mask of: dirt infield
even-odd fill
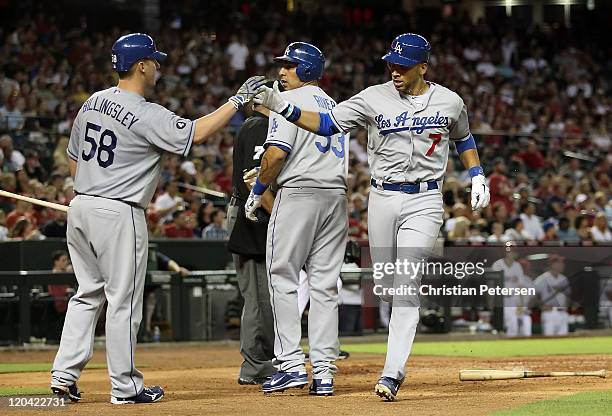
[[[382,402],[372,391],[384,361],[383,355],[352,354],[350,359],[338,362],[340,371],[336,379],[336,395],[332,397],[309,397],[306,389],[264,396],[256,386],[240,386],[236,383],[237,369],[241,361],[236,344],[207,346],[139,347],[136,360],[144,373],[146,384],[161,384],[166,390],[166,397],[158,404],[120,407],[109,405],[110,383],[105,369],[86,370],[79,383],[84,398],[82,402],[68,407],[62,414],[94,415],[124,414],[187,415],[196,414],[217,415],[238,414],[251,416],[280,411],[284,414],[375,415],[407,414],[430,415],[484,415],[496,410],[513,407],[526,403],[587,390],[612,390],[612,379],[577,378],[531,379],[482,382],[459,382],[458,371],[463,368],[479,368],[552,370],[557,369],[573,371],[581,370],[612,369],[612,355],[598,355],[480,359],[414,356],[409,363],[409,375],[395,403]],[[0,388],[22,388],[47,387],[49,379],[48,373],[23,373],[19,374],[0,374]],[[52,362],[54,351],[0,352],[0,362]],[[92,362],[105,363],[104,350],[96,350]],[[19,410],[19,414],[48,415],[48,410],[28,411]]]

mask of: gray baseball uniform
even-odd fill
[[[395,262],[397,258],[418,261],[428,254],[429,249],[434,245],[443,221],[442,180],[446,169],[450,140],[457,141],[467,140],[470,135],[466,108],[461,98],[455,93],[440,85],[428,82],[429,88],[425,94],[418,96],[405,95],[398,92],[391,81],[370,87],[338,105],[330,112],[332,121],[342,132],[360,126],[368,129],[368,155],[373,185],[371,189],[368,210],[369,243],[373,262]],[[405,372],[405,365],[409,356],[419,320],[419,296],[382,296],[384,301],[393,301],[394,306],[390,320],[387,355],[382,376],[403,379]],[[420,275],[413,279],[399,274],[391,277],[394,288],[403,285],[415,287],[419,285]],[[397,188],[400,183],[410,183],[414,185],[402,185],[402,191],[389,189]]]
[[[52,384],[70,385],[76,382],[93,353],[94,329],[106,299],[108,303],[106,325],[106,345],[108,368],[112,386],[111,395],[118,398],[138,395],[143,389],[143,376],[135,367],[134,352],[142,314],[143,291],[148,251],[148,237],[144,209],[151,200],[158,182],[161,157],[164,151],[185,155],[189,152],[193,140],[194,122],[183,119],[159,105],[147,102],[142,96],[114,87],[94,94],[84,103],[74,122],[67,151],[69,157],[77,162],[75,185],[76,196],[69,207],[67,238],[70,254],[79,286],[76,295],[70,300],[59,349],[52,368]]]
[[[310,357],[313,368],[313,377],[319,379],[332,377],[336,370],[334,363],[338,355],[338,328],[337,283],[344,257],[347,233],[347,211],[346,186],[348,136],[339,134],[329,137],[322,137],[296,127],[277,114],[272,113],[269,123],[266,146],[278,146],[289,153],[277,181],[279,187],[268,228],[266,257],[268,266],[270,292],[275,324],[275,354],[280,364],[280,370],[290,372],[305,372],[304,355],[300,346],[301,329],[297,295],[300,268],[305,264],[309,279],[310,297],[309,329]],[[306,86],[283,93],[284,98],[306,109],[327,112],[337,104],[323,90],[314,86]]]
[[[542,327],[542,331],[545,336],[567,335],[569,328],[569,315],[567,311],[567,307],[570,301],[569,295],[571,291],[569,279],[565,275],[561,274],[553,275],[549,270],[538,276],[534,282],[534,286],[539,297],[543,305],[543,310],[541,315]]]

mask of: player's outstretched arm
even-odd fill
[[[270,88],[266,86],[262,86],[253,100],[256,104],[262,105],[279,114],[289,121],[299,127],[319,135],[326,136],[332,135],[340,132],[336,126],[332,123],[329,115],[325,113],[314,112],[310,111],[303,111],[298,107],[288,102],[283,99],[278,88],[278,81],[274,83],[274,88]]]
[[[196,145],[202,142],[217,132],[226,125],[236,112],[243,108],[248,102],[252,100],[266,80],[264,76],[255,76],[248,79],[239,89],[235,95],[229,98],[228,102],[223,105],[212,113],[195,120],[195,129],[193,141]]]

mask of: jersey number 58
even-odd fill
[[[92,146],[87,154],[83,148],[82,159],[87,162],[97,155],[97,161],[100,167],[105,168],[113,164],[114,158],[114,150],[117,144],[117,138],[114,132],[106,128],[101,134],[101,126],[90,122],[88,122],[85,131],[85,141]],[[100,133],[98,141],[89,134],[94,133],[90,130]],[[110,143],[105,143],[106,138],[110,138]],[[103,158],[103,153],[107,155]]]

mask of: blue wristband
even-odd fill
[[[264,184],[259,181],[259,178],[257,178],[252,190],[255,195],[263,195],[263,194],[266,190],[268,187],[268,185]]]
[[[481,166],[477,166],[470,168],[469,171],[470,178],[472,178],[478,175],[480,175],[484,176],[484,172]]]
[[[294,122],[298,120],[301,116],[301,112],[300,108],[290,103],[289,103],[287,107],[283,111],[281,115],[290,122]]]
[[[471,133],[467,136],[467,138],[461,141],[457,141],[455,142],[457,153],[460,155],[464,152],[471,149],[477,149],[476,144],[474,138]]]

